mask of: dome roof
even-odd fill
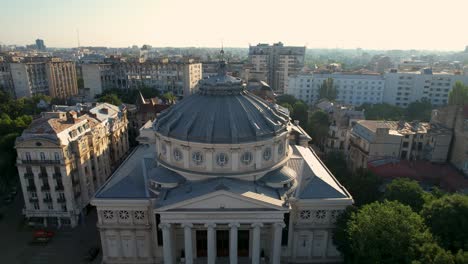
[[[289,121],[289,116],[279,110],[272,104],[267,102],[256,96],[245,91],[245,86],[241,79],[226,75],[225,62],[221,60],[217,75],[201,81],[198,93],[185,98],[175,105],[161,113],[154,125],[155,132],[168,137],[191,142],[226,144],[251,142],[269,139],[286,130],[286,126]]]
[[[280,186],[280,188],[283,184],[288,183],[295,180],[297,177],[297,173],[291,168],[286,166],[282,166],[284,167],[269,172],[259,180],[263,182],[270,186],[275,186],[273,187]]]

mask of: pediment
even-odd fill
[[[250,210],[254,209],[261,210],[285,210],[282,206],[282,201],[278,199],[274,199],[270,197],[247,192],[241,194],[233,193],[226,191],[219,191],[208,194],[183,201],[170,205],[164,206],[158,209],[163,211],[170,210],[217,210],[221,209],[228,210]]]

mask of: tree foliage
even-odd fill
[[[405,113],[404,109],[397,106],[394,106],[386,103],[376,104],[365,103],[355,109],[360,110],[364,110],[365,117],[369,120],[395,120],[395,121],[404,119]]]
[[[449,105],[467,105],[468,103],[468,85],[464,85],[461,81],[457,81],[454,85],[452,89],[449,93],[449,99],[448,101]]]
[[[104,102],[112,104],[118,106],[122,104],[122,102],[116,94],[110,93],[112,94],[106,94],[99,98],[98,97],[98,102]]]
[[[291,118],[294,120],[298,120],[300,125],[304,127],[307,126],[308,116],[308,106],[304,103],[301,101],[296,101],[292,106],[293,110],[291,116]]]
[[[135,104],[139,95],[140,91],[145,98],[150,98],[160,96],[160,92],[156,89],[151,88],[146,86],[141,86],[137,89],[133,89],[127,90],[119,89],[115,88],[107,89],[101,94],[97,95],[96,98],[99,102],[99,99],[107,95],[108,94],[114,94],[124,103],[131,104]]]
[[[285,94],[276,97],[276,103],[280,105],[286,103],[292,106],[293,105],[298,101],[293,95]]]
[[[423,100],[410,103],[406,109],[405,110],[406,114],[405,115],[405,119],[408,121],[418,120],[421,121],[426,121],[426,122],[430,121],[432,108],[432,105],[429,100],[424,100],[423,98]]]
[[[307,124],[306,130],[310,136],[311,136],[314,143],[318,145],[322,145],[326,138],[328,134],[329,126],[329,119],[328,114],[323,111],[314,111],[311,115],[309,119],[308,126]]]
[[[354,199],[356,205],[359,206],[374,202],[380,199],[381,195],[379,188],[382,182],[382,180],[376,175],[370,171],[365,169],[360,169],[355,172],[344,177],[339,177],[340,181],[352,195]]]
[[[441,246],[454,252],[460,250],[468,251],[468,195],[454,194],[452,195],[446,195],[438,199],[434,199],[424,206],[421,213],[434,236],[439,240]]]
[[[338,91],[334,84],[333,78],[327,78],[327,79],[323,81],[319,88],[319,98],[322,99],[328,99],[329,101],[333,101],[337,98],[338,92]]]
[[[418,182],[410,179],[404,178],[399,178],[394,180],[389,184],[388,184],[384,193],[383,198],[389,200],[394,201],[398,201],[403,204],[411,207],[415,212],[419,212],[422,208],[424,204],[427,195],[418,183]]]

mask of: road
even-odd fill
[[[0,211],[4,216],[0,223],[0,232],[1,236],[0,243],[1,263],[10,264],[61,264],[65,263],[70,264],[79,264],[88,263],[83,260],[87,252],[91,247],[100,246],[99,236],[96,227],[96,214],[94,210],[86,217],[85,223],[73,229],[67,229],[53,230],[56,234],[52,241],[44,245],[29,245],[32,238],[33,229],[22,224],[22,217],[21,213],[24,203],[20,191],[12,204],[5,206],[1,206]],[[95,264],[100,263],[101,253],[96,260],[91,263]]]

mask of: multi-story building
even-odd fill
[[[30,97],[37,94],[51,95],[51,97],[65,99],[69,98],[78,94],[77,82],[75,64],[74,62],[62,61],[57,58],[43,58],[38,61],[10,63],[10,69],[15,91],[16,97]]]
[[[41,51],[45,51],[46,49],[46,47],[44,43],[44,40],[40,39],[36,39],[36,42],[35,40],[37,50]]]
[[[427,160],[431,162],[443,163],[447,161],[452,136],[452,132],[447,128],[441,125],[414,121],[410,123],[402,121],[387,121],[359,120],[354,125],[349,136],[349,145],[348,158],[352,168],[366,168],[368,162],[383,159],[410,160]]]
[[[198,82],[202,77],[202,68],[201,63],[196,62],[192,59],[180,61],[171,61],[167,59],[161,59],[159,60],[147,60],[143,63],[137,62],[133,62],[115,61],[109,64],[83,64],[82,68],[84,84],[84,88],[89,90],[89,98],[92,99],[97,94],[99,94],[106,89],[112,88],[125,89],[136,89],[144,86],[153,88],[163,92],[171,92],[177,96],[186,96],[191,94],[196,90]]]
[[[456,167],[466,175],[468,175],[468,106],[445,106],[432,111],[431,122],[441,124],[447,127],[453,131],[453,137],[449,159],[450,163]]]
[[[448,96],[456,81],[460,81],[468,85],[468,76],[442,72],[436,73],[429,69],[424,69],[418,72],[401,72],[393,69],[385,74],[385,87],[383,99],[383,102],[398,106],[406,107],[410,103],[419,100],[425,99],[430,101],[433,105],[438,106],[447,104],[448,100]]]
[[[344,104],[356,105],[360,105],[364,103],[381,103],[383,99],[385,83],[383,76],[379,74],[365,73],[360,74],[356,73],[303,73],[289,77],[289,84],[287,93],[292,95],[301,100],[311,105],[315,104],[319,99],[319,90],[324,81],[329,78],[333,78],[333,84],[338,92],[336,100]]]
[[[315,104],[319,98],[319,89],[325,79],[330,78],[334,79],[334,85],[338,92],[337,101],[345,104],[358,105],[365,103],[386,103],[397,106],[406,107],[412,102],[425,99],[430,101],[435,106],[447,104],[449,93],[456,81],[460,81],[468,85],[468,76],[449,73],[434,73],[429,69],[425,69],[419,72],[400,72],[393,69],[383,74],[369,73],[364,72],[360,74],[339,72],[329,73],[302,73],[295,75],[289,77],[289,82],[288,93],[302,100],[311,105]]]
[[[12,78],[11,74],[10,65],[8,61],[7,62],[5,57],[0,56],[0,90],[11,94],[14,95],[14,87]]]
[[[279,42],[272,45],[264,44],[257,44],[259,45],[249,47],[249,63],[251,67],[249,72],[250,78],[254,78],[260,81],[267,81],[275,91],[279,93],[287,93],[288,87],[288,77],[300,72],[304,66],[305,47],[284,46],[283,43]]]
[[[83,209],[88,205],[95,192],[106,180],[111,174],[114,168],[120,164],[128,151],[127,120],[125,110],[110,104],[104,103],[89,109],[76,106],[75,110],[46,112],[42,113],[42,117],[34,120],[16,141],[15,147],[17,151],[17,166],[25,203],[24,214],[32,223],[56,226],[65,225],[74,227],[78,222]]]
[[[342,105],[338,104],[334,104],[333,107],[329,113],[330,120],[330,124],[325,149],[327,152],[332,151],[341,151],[346,152],[348,149],[349,137],[349,133],[353,124],[357,121],[365,119],[364,110],[356,110],[351,106]]]

